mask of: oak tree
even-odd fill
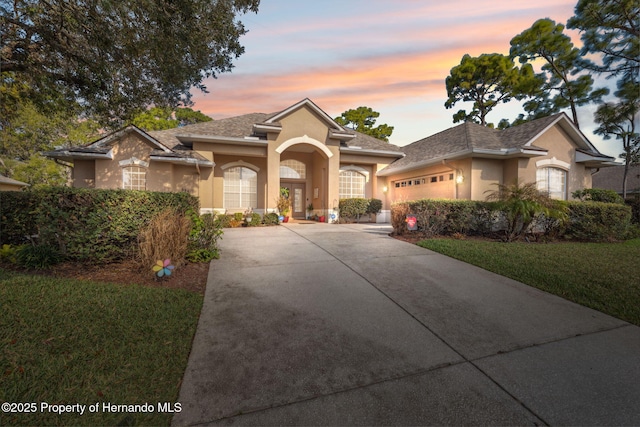
[[[204,79],[232,70],[232,61],[245,51],[238,39],[247,32],[237,16],[250,11],[257,12],[259,0],[184,0],[179,2],[168,0],[141,1],[137,0],[14,0],[0,3],[0,67],[3,73],[12,73],[18,80],[26,82],[30,90],[29,97],[42,109],[58,110],[79,102],[86,114],[96,114],[104,121],[120,125],[135,112],[150,105],[167,106],[190,105],[192,87],[206,91]]]

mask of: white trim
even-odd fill
[[[367,176],[367,182],[370,174],[368,170],[362,167],[358,166],[351,164],[353,165],[346,165],[340,166],[339,171],[355,171],[360,173]]]
[[[242,160],[238,160],[238,161],[227,163],[219,167],[223,170],[229,169],[228,168],[240,166],[241,167],[246,167],[255,171],[255,172],[259,172],[260,168],[252,164],[246,162]]]
[[[131,157],[130,159],[120,161],[118,165],[122,168],[130,166],[135,166],[147,168],[149,167],[149,163],[135,157]]]
[[[333,156],[333,154],[327,147],[319,141],[312,138],[305,134],[304,136],[292,138],[284,142],[274,150],[281,155],[285,150],[294,145],[305,143],[313,146],[319,149],[329,158]]]
[[[542,168],[546,167],[555,166],[568,170],[570,170],[570,164],[566,162],[559,160],[554,157],[550,159],[548,159],[540,160],[536,162],[536,167],[538,168]]]

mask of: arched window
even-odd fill
[[[224,170],[224,209],[250,208],[257,208],[257,172],[245,167],[234,167]]]
[[[339,172],[339,198],[365,198],[365,188],[366,178],[364,174],[351,170],[345,170]]]
[[[549,195],[552,199],[566,200],[567,197],[566,192],[566,188],[567,172],[563,169],[551,167],[537,168],[537,186],[538,190]]]
[[[292,159],[280,161],[280,178],[299,179],[306,179],[306,168],[305,164],[299,161]]]
[[[136,166],[128,166],[123,168],[123,188],[129,190],[146,190],[146,169],[142,167]]]

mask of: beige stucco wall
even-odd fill
[[[521,183],[532,182],[536,182],[536,174],[538,167],[540,161],[545,160],[554,159],[570,164],[567,175],[567,198],[571,200],[571,193],[579,189],[587,188],[591,188],[591,168],[584,168],[584,165],[574,163],[576,147],[569,137],[562,129],[559,125],[555,125],[533,142],[534,145],[548,150],[548,154],[544,156],[540,156],[527,159],[522,159],[519,163],[519,179]],[[550,167],[555,167],[567,170],[563,166],[551,164]]]
[[[503,184],[503,160],[489,159],[475,158],[472,159],[471,182],[471,200],[485,200],[488,193],[497,190],[498,188],[497,184]]]
[[[79,188],[95,188],[95,160],[75,160],[73,164],[72,174],[73,186]]]
[[[139,136],[134,133],[127,133],[116,143],[112,145],[113,160],[103,159],[99,159],[95,160],[95,188],[123,188],[123,182],[122,169],[119,164],[120,161],[131,159],[133,157],[149,163],[149,155],[153,149],[150,145]],[[147,176],[147,189],[155,191],[161,191],[156,188],[163,186],[160,183],[156,185],[150,185],[153,180],[162,176],[162,172],[155,175],[150,173],[152,168],[150,167]],[[165,169],[162,165],[160,168]]]

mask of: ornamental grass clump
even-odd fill
[[[138,236],[138,259],[141,268],[150,270],[158,260],[170,259],[177,266],[184,263],[187,252],[189,235],[191,228],[191,220],[183,214],[178,212],[172,208],[167,208],[159,213],[151,220],[147,226],[142,229]]]

